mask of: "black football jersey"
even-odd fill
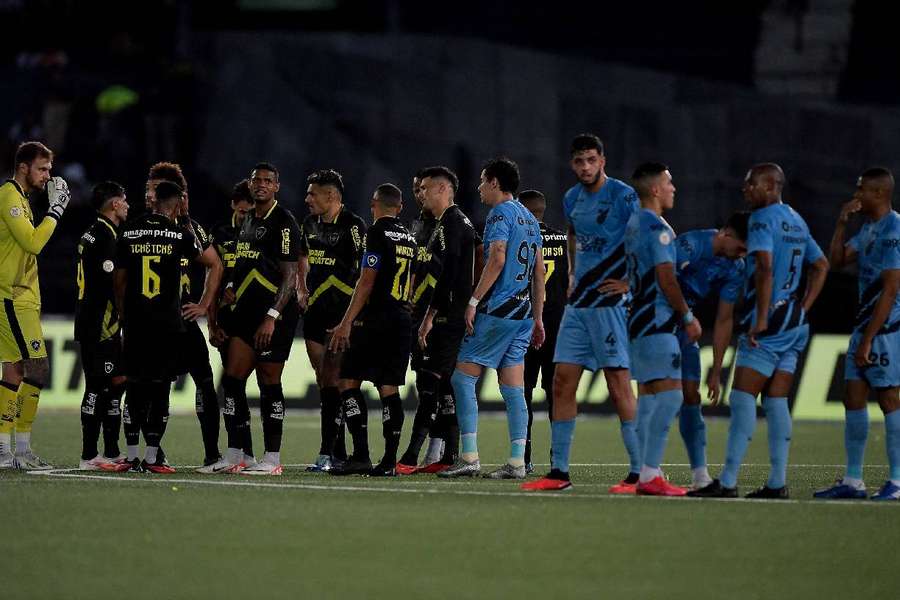
[[[207,269],[202,265],[197,262],[184,258],[182,261],[182,272],[181,285],[182,303],[198,303],[201,299],[205,284]],[[191,224],[197,240],[200,246],[201,252],[206,250],[211,244],[209,235],[205,228],[196,221],[191,218]]]
[[[120,326],[118,312],[115,306],[112,276],[115,266],[118,231],[114,223],[101,214],[80,238],[77,247],[76,284],[77,297],[74,330],[74,339],[87,344],[106,340],[117,334]]]
[[[273,304],[283,278],[281,268],[281,262],[297,262],[299,255],[299,229],[293,214],[276,201],[266,214],[260,217],[253,210],[246,216],[239,231],[236,247],[236,256],[231,279],[236,299],[234,310],[250,308],[252,312],[265,313]]]
[[[429,306],[437,311],[438,316],[453,319],[462,318],[474,285],[474,250],[480,239],[471,223],[457,205],[451,205],[437,221],[436,225],[422,258],[422,265],[418,270],[412,299],[415,304],[414,315],[416,319],[421,319]]]
[[[209,233],[210,242],[213,246],[218,254],[223,264],[223,275],[222,279],[223,283],[231,280],[232,273],[236,262],[236,250],[239,227],[233,214],[228,221],[221,222],[212,227]]]
[[[201,253],[194,237],[188,229],[160,214],[145,214],[125,227],[118,242],[115,266],[126,270],[127,274],[124,302],[125,336],[137,331],[148,334],[184,331],[181,309],[181,289],[182,259],[193,260]]]
[[[310,215],[303,221],[301,240],[301,253],[308,257],[309,269],[307,276],[307,287],[310,293],[308,304],[311,310],[317,304],[342,313],[349,304],[359,273],[363,242],[366,226],[360,217],[344,207],[338,214],[333,222],[326,222],[318,216]]]
[[[568,264],[567,235],[541,222],[540,227],[542,239],[542,254],[545,270],[545,300],[543,312],[545,319],[561,318],[567,300],[568,278]]]
[[[385,217],[378,219],[366,233],[364,240],[363,268],[371,268],[377,271],[375,282],[370,296],[362,314],[362,321],[378,320],[386,322],[399,313],[406,313],[410,294],[410,284],[417,248],[414,237],[402,224],[397,217]]]

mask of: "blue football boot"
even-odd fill
[[[878,492],[871,497],[872,500],[881,501],[887,501],[892,500],[896,501],[900,500],[900,486],[895,485],[891,481],[887,481]]]
[[[814,492],[814,497],[818,499],[864,499],[868,497],[865,488],[859,488],[849,485],[843,483],[842,480],[838,480],[833,486]]]

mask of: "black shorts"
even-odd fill
[[[127,377],[132,380],[151,381],[174,381],[178,373],[178,367],[180,353],[178,349],[183,340],[183,332],[143,332],[126,330],[124,337],[123,355],[124,359],[124,370]]]
[[[410,318],[406,315],[380,320],[372,325],[366,324],[354,327],[351,334],[349,347],[343,354],[340,375],[342,379],[369,381],[378,386],[384,385],[397,386],[404,386],[409,361],[412,332]]]
[[[465,333],[465,322],[461,319],[455,320],[452,324],[444,320],[436,320],[426,340],[426,349],[422,350],[418,342],[418,326],[412,334],[412,369],[416,371],[423,370],[438,374],[443,377],[451,375],[456,365],[458,352]]]
[[[529,346],[525,357],[524,374],[525,387],[532,389],[536,387],[539,373],[541,378],[541,388],[545,390],[552,390],[553,381],[555,370],[554,356],[560,319],[553,319],[545,324],[545,341],[539,350]]]
[[[329,305],[321,302],[316,303],[305,312],[303,316],[303,339],[324,345],[328,336],[327,330],[335,327],[342,319],[346,311],[347,305],[343,303]]]
[[[194,321],[185,321],[185,326],[186,330],[182,335],[182,341],[178,348],[179,357],[177,374],[180,375],[186,373],[195,373],[200,370],[210,368],[209,353],[207,342],[200,325]]]
[[[117,334],[106,340],[91,343],[79,342],[80,357],[83,371],[87,377],[112,377],[122,375],[124,367],[123,362],[122,334]]]
[[[299,320],[299,308],[295,300],[291,299],[284,308],[279,318],[276,322],[269,348],[263,351],[256,351],[256,362],[282,363],[286,362],[290,354],[295,337]],[[268,309],[263,307],[251,315],[249,310],[244,309],[229,316],[227,322],[226,334],[231,337],[238,337],[254,349],[254,338],[257,330],[265,316]]]

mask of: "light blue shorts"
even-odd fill
[[[809,337],[809,325],[805,324],[774,335],[757,338],[758,347],[754,348],[749,345],[749,338],[746,334],[742,334],[739,339],[735,363],[736,367],[748,367],[770,378],[776,370],[793,374],[796,369],[800,353],[804,351],[807,345]]]
[[[682,363],[682,368],[681,379],[684,381],[701,381],[701,375],[700,346],[696,341],[692,342],[688,339],[683,329],[679,329],[677,333],[681,351]]]
[[[660,333],[633,339],[630,343],[631,367],[631,376],[639,383],[645,383],[660,379],[671,379],[680,380],[682,376],[682,361],[680,345],[676,334]]]
[[[534,323],[532,319],[515,320],[505,319],[481,313],[476,315],[473,335],[466,335],[462,342],[456,362],[466,362],[496,369],[501,369],[524,363],[524,357],[530,342]]]
[[[622,307],[579,308],[566,305],[560,325],[554,356],[554,363],[566,363],[579,365],[591,371],[596,371],[603,368],[629,368],[628,339],[626,309]]]
[[[869,358],[871,362],[870,366],[862,368],[857,367],[854,360],[855,353],[862,335],[860,332],[856,332],[851,336],[845,361],[845,380],[865,380],[872,388],[888,388],[900,386],[900,330],[891,333],[876,335],[873,340]]]

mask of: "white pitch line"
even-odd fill
[[[791,499],[785,500],[768,500],[744,498],[691,498],[657,497],[600,494],[560,493],[501,492],[482,490],[458,490],[445,485],[439,488],[409,489],[388,487],[302,484],[298,483],[276,483],[189,479],[151,479],[79,474],[60,471],[30,471],[28,475],[42,475],[46,477],[127,483],[172,485],[173,484],[276,489],[291,489],[313,491],[359,492],[413,494],[530,498],[550,498],[557,499],[570,498],[585,499],[616,500],[633,498],[675,501],[697,501],[734,503],[827,506],[900,506],[900,503],[887,502],[843,501],[838,500],[826,501],[802,500]]]

